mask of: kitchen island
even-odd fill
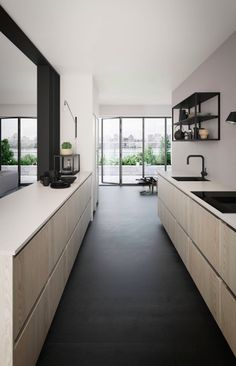
[[[77,174],[77,180],[68,189],[54,189],[43,186],[38,182],[5,197],[0,200],[0,304],[0,366],[31,366],[35,365],[48,331],[82,241],[89,223],[92,219],[92,177],[90,172],[82,172]]]
[[[209,309],[230,346],[236,356],[236,244],[236,214],[226,214],[222,213],[192,193],[192,191],[229,191],[231,190],[213,181],[192,181],[184,182],[177,181],[171,176],[181,175],[170,172],[159,173],[158,184],[158,211],[160,219],[166,231],[199,290]]]

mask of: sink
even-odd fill
[[[200,177],[176,177],[172,176],[172,178],[178,181],[209,181],[208,179]]]
[[[210,205],[218,210],[223,213],[236,213],[236,191],[218,191],[214,192],[206,191],[197,192],[199,191],[194,191],[190,193],[192,193]]]

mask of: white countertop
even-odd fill
[[[233,190],[213,181],[188,181],[182,182],[184,181],[178,181],[172,178],[172,176],[184,176],[184,174],[178,174],[175,172],[170,170],[166,172],[159,172],[158,174],[167,180],[191,198],[209,211],[224,222],[235,230],[236,230],[236,214],[228,213],[222,213],[198,197],[190,191],[233,191]]]
[[[39,182],[34,183],[0,199],[0,255],[16,255],[22,248],[63,204],[79,187],[91,174],[90,172],[81,172],[76,175],[77,179],[75,181],[69,188],[63,189],[53,189],[49,187],[45,187]]]

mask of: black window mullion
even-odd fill
[[[123,179],[122,174],[122,118],[119,118],[119,184],[122,185],[122,177]]]
[[[2,140],[2,120],[0,117],[0,144]],[[0,172],[2,169],[2,148],[0,148]]]
[[[142,176],[144,179],[145,175],[145,163],[144,159],[145,155],[145,118],[142,118]]]
[[[167,170],[167,119],[165,116],[165,132],[164,147],[164,157],[165,171]]]
[[[103,117],[101,120],[101,182],[104,183],[104,170],[103,166],[104,162],[104,156],[103,141],[104,143],[103,136]]]
[[[22,184],[21,183],[21,163],[20,165],[21,157],[21,118],[18,118],[18,185]]]

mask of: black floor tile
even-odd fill
[[[156,211],[157,197],[141,197],[136,187],[101,187],[100,192],[100,203],[94,221],[90,226],[72,272],[38,362],[38,366],[68,365],[89,366],[153,366],[192,366],[217,365],[228,366],[235,365],[235,359],[213,318],[158,219]]]

